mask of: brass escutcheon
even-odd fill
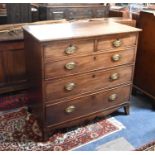
[[[65,68],[69,70],[71,70],[75,68],[76,67],[76,63],[74,62],[68,62],[70,63],[65,64]]]
[[[113,94],[109,96],[109,101],[115,101],[117,98],[117,94]]]
[[[64,52],[65,52],[65,54],[69,55],[75,53],[77,49],[77,47],[73,45],[71,45],[67,47]]]
[[[65,86],[65,90],[70,91],[74,89],[75,87],[75,83],[71,83],[73,82],[66,84]]]
[[[111,80],[113,81],[119,79],[119,74],[117,73],[113,73],[110,77]]]
[[[67,113],[71,113],[75,111],[76,107],[73,105],[70,106],[65,109],[66,114]]]
[[[115,54],[112,56],[112,60],[115,61],[119,61],[121,59],[121,55],[119,54]]]
[[[113,46],[116,47],[120,47],[122,42],[120,41],[122,40],[116,39],[117,40],[113,41]]]

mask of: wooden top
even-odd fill
[[[21,40],[23,40],[24,36],[23,38],[23,31],[22,27],[26,25],[35,25],[40,24],[38,25],[45,24],[61,23],[68,22],[64,19],[60,19],[62,20],[52,20],[40,21],[32,23],[26,23],[14,24],[10,24],[0,25],[0,42],[3,41]]]
[[[66,21],[65,19],[61,20],[57,20],[41,21],[33,23],[28,23],[14,24],[10,24],[0,25],[0,42],[3,41],[21,40],[23,40],[23,34],[22,27],[28,25],[33,25],[31,24],[38,25],[46,24],[61,23],[68,23],[77,22],[86,21],[90,20],[88,21],[98,20],[102,21],[115,22],[123,24],[129,23],[133,23],[135,21],[129,18],[116,17],[112,17],[110,18],[96,18],[86,19],[78,20]]]
[[[69,23],[48,24],[44,25],[31,25],[22,27],[25,29],[23,30],[25,30],[37,39],[38,41],[43,42],[44,42],[52,40],[61,40],[68,39],[81,38],[97,36],[109,35],[114,34],[122,33],[137,32],[142,30],[133,27],[113,22],[101,20],[84,20],[84,21]]]

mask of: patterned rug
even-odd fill
[[[136,151],[155,151],[155,141],[151,142],[135,150]]]
[[[82,126],[78,126],[61,131],[61,130],[54,133],[52,137],[50,137],[48,141],[43,143],[42,141],[41,143],[42,135],[36,120],[34,116],[29,113],[26,108],[20,108],[15,111],[9,112],[4,114],[4,113],[0,115],[0,150],[11,150],[9,151],[16,150],[42,150],[46,151],[71,150],[90,142],[95,141],[106,136],[115,132],[119,131],[125,127],[119,122],[113,118],[102,119],[100,118],[95,119],[94,121],[90,123],[90,122]]]
[[[17,108],[25,106],[29,103],[29,97],[28,92],[24,91],[20,91],[16,92],[7,94],[4,94],[0,95],[0,111],[4,111]]]

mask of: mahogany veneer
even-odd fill
[[[87,22],[83,22],[59,24],[24,26],[25,47],[27,58],[27,65],[29,77],[29,82],[31,86],[31,92],[33,97],[31,100],[32,103],[30,108],[37,117],[43,130],[44,140],[46,140],[50,131],[58,128],[62,128],[74,125],[80,123],[98,116],[109,114],[121,107],[124,107],[125,113],[129,114],[129,105],[135,60],[138,35],[139,29],[112,22],[94,21]]]
[[[0,40],[0,94],[19,90],[28,88],[27,80],[25,56],[24,49],[24,45],[23,41],[7,41],[1,42]]]
[[[139,37],[138,47],[137,51],[137,55],[135,67],[135,74],[133,84],[134,82],[134,90],[138,90],[141,92],[154,100],[155,100],[155,32],[154,28],[155,24],[155,17],[153,13],[145,12],[141,11],[143,12],[140,12],[138,23],[138,27],[142,28],[143,30]],[[155,104],[153,103],[152,105],[155,110]]]
[[[27,69],[25,65],[25,56],[23,40],[23,35],[22,26],[26,24],[23,23],[21,24],[16,24],[10,25],[12,24],[2,25],[0,27],[0,93],[7,93],[19,90],[27,89],[29,87],[29,83],[27,81],[27,73],[26,71]],[[85,40],[86,41],[82,40],[76,41],[78,40],[72,40],[72,44],[74,44],[79,47],[76,51],[78,51],[71,55],[73,56],[66,55],[62,49],[67,48],[69,42],[67,41],[61,41],[58,46],[58,42],[57,42],[54,47],[54,43],[51,44],[53,45],[47,44],[45,47],[46,52],[44,52],[44,57],[46,61],[61,60],[71,57],[76,56],[74,57],[89,55],[94,49],[94,44],[93,40],[89,40],[85,39]],[[116,22],[128,25],[133,25],[136,22],[131,19],[121,18],[93,18],[91,19],[86,19],[83,21],[97,21]],[[49,21],[45,21],[33,23],[29,23],[32,24],[48,24],[69,22],[70,21],[62,20],[51,20]],[[72,21],[75,22],[81,22],[81,20],[76,20],[78,21]],[[60,52],[55,52],[58,50]],[[54,56],[53,54],[54,51]]]

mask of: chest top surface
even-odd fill
[[[63,23],[55,24],[36,25],[33,25],[25,26],[22,28],[26,31],[39,41],[42,42],[58,40],[70,39],[81,38],[92,37],[99,36],[116,34],[121,33],[126,33],[142,31],[140,29],[125,25],[113,22],[97,21],[84,21],[82,22]]]

